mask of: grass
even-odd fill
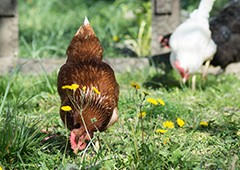
[[[119,57],[143,57],[150,56],[151,26],[151,0],[141,0],[136,3],[136,0],[83,0],[73,0],[69,1],[59,0],[40,1],[36,0],[18,0],[19,22],[19,33],[20,57],[31,58],[54,58],[65,57],[65,53],[71,39],[76,31],[82,23],[85,16],[88,17],[105,50],[105,56],[110,58]],[[197,7],[199,1],[181,0],[182,7],[190,12]],[[213,11],[213,16],[225,3],[229,0],[224,0],[220,1],[216,1]]]
[[[190,89],[190,82],[186,85],[179,84],[178,77],[175,72],[171,71],[166,74],[162,71],[153,67],[149,67],[144,70],[116,74],[120,87],[119,114],[119,121],[105,132],[96,134],[87,149],[74,155],[69,145],[69,131],[63,127],[59,114],[60,100],[57,92],[56,81],[57,73],[38,76],[23,75],[16,70],[12,74],[0,76],[0,135],[0,169],[118,169],[227,169],[240,169],[240,142],[240,100],[239,96],[240,88],[240,79],[233,75],[209,76],[207,81],[202,81],[198,78],[198,84],[196,92]],[[45,1],[29,0],[19,0],[20,22],[20,56],[35,58],[65,56],[65,51],[72,37],[85,15],[87,15],[103,45],[105,50],[105,56],[111,57],[128,56],[129,54],[118,49],[121,45],[127,45],[134,53],[130,55],[145,56],[149,54],[150,29],[150,1],[142,0],[140,4],[133,0],[102,0],[92,1],[74,0],[67,2],[60,0]],[[162,99],[166,105],[159,104],[155,105],[147,102],[148,98]],[[183,7],[191,11],[196,3],[188,4],[183,2]],[[174,128],[163,127],[166,121],[172,121]],[[186,124],[181,128],[177,123],[177,118],[181,118]],[[134,82],[140,85],[140,89],[136,89],[129,84]],[[201,126],[199,122],[206,122],[209,126]],[[138,117],[141,112],[147,113],[144,117]],[[220,0],[216,6],[220,6]],[[164,133],[160,130],[168,130]]]
[[[169,72],[169,77],[177,81],[169,87],[166,81],[155,81],[166,75],[152,67],[145,70],[128,73],[117,74],[117,79],[121,88],[119,107],[119,121],[105,133],[96,133],[92,142],[96,144],[93,148],[92,144],[85,150],[74,155],[70,148],[68,140],[69,132],[64,128],[59,116],[60,101],[56,89],[56,73],[43,76],[26,76],[16,72],[10,76],[2,76],[0,83],[2,109],[0,115],[1,124],[0,129],[0,166],[7,169],[127,169],[239,169],[240,125],[240,118],[239,79],[233,75],[209,76],[205,83],[200,80],[196,91],[192,91],[189,84],[183,86],[178,84],[176,72]],[[162,99],[166,105],[155,105],[147,102],[147,98]],[[164,121],[170,121],[174,122],[174,128],[170,129],[163,126]],[[182,127],[178,127],[176,118],[181,118],[186,124]],[[131,86],[132,81],[141,86],[138,90]],[[146,116],[142,118],[137,115],[142,111],[146,112]],[[168,130],[163,134],[155,131],[159,129]],[[208,122],[208,126],[200,126],[201,121]],[[150,94],[145,96],[146,92]]]
[[[150,1],[141,0],[141,3],[137,3],[133,0],[118,0],[114,1],[108,0],[90,0],[86,1],[82,0],[74,0],[68,1],[60,0],[52,0],[47,2],[34,0],[19,0],[19,8],[20,48],[20,56],[23,57],[33,58],[60,57],[65,57],[65,51],[69,43],[76,31],[82,23],[85,16],[88,17],[105,50],[106,56],[110,57],[129,56],[127,52],[122,52],[126,45],[120,46],[127,40],[137,39],[140,25],[143,21],[149,26],[150,24],[151,14]],[[149,40],[143,45],[148,50],[144,53],[137,54],[140,56],[149,55],[150,50],[149,46],[150,42]],[[144,36],[149,38],[149,27],[144,27]],[[143,46],[139,43],[138,49]],[[131,54],[136,54],[134,50]]]

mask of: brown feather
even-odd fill
[[[86,61],[88,61],[92,59],[98,59],[102,60],[102,57],[103,49],[98,38],[96,36],[90,24],[89,23],[85,25],[83,25],[81,26],[76,33],[73,38],[67,50],[67,54],[68,58],[67,57],[67,62],[72,62],[76,63]]]

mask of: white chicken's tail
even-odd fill
[[[211,11],[213,7],[213,5],[215,1],[216,0],[201,0],[197,10],[194,10],[190,15],[191,18],[200,17],[209,18],[209,14]]]

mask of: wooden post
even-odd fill
[[[159,41],[160,36],[165,35],[172,32],[180,23],[180,0],[152,0],[152,33],[151,48],[151,52],[152,56],[161,54],[165,52],[161,47]]]
[[[12,65],[12,59],[17,55],[18,51],[18,21],[17,4],[17,0],[0,0],[0,67],[0,72],[2,73],[8,71],[5,69],[9,69],[9,65]]]

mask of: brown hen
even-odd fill
[[[108,64],[102,61],[102,57],[103,49],[98,38],[96,36],[87,18],[85,18],[83,25],[78,30],[74,36],[67,50],[67,61],[61,68],[58,75],[58,90],[61,100],[60,116],[64,123],[71,132],[70,139],[71,146],[75,153],[85,148],[88,141],[92,139],[94,131],[104,131],[115,122],[117,121],[118,115],[118,105],[119,87],[112,69]]]

